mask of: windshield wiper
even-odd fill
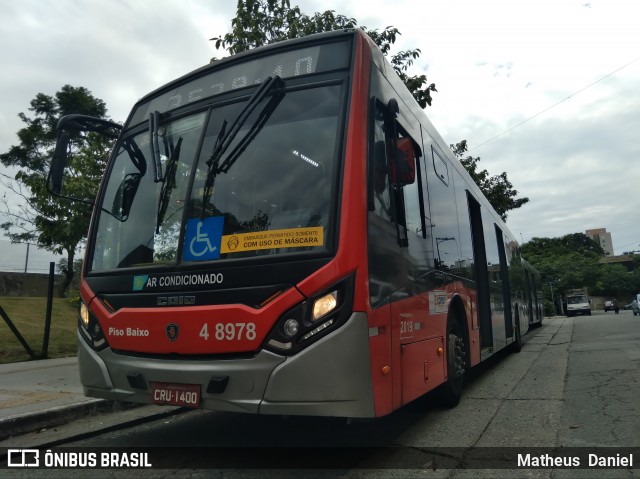
[[[159,146],[159,135],[158,131],[160,127],[160,112],[156,111],[149,114],[149,127],[151,160],[154,170],[154,182],[157,183],[163,181],[161,160]]]
[[[144,155],[138,146],[134,139],[130,139],[123,142],[122,146],[128,154],[130,159],[133,164],[138,170],[141,176],[145,175],[147,168],[147,164]]]
[[[202,216],[204,216],[206,206],[211,198],[216,176],[221,173],[226,173],[233,165],[237,159],[251,142],[262,128],[284,96],[284,83],[280,77],[276,75],[265,80],[249,99],[247,103],[227,131],[227,120],[224,121],[215,143],[212,153],[206,163],[208,167],[204,190],[202,206]],[[223,156],[236,138],[241,128],[260,103],[268,94],[277,89],[279,89],[265,105],[258,115],[258,117],[244,136],[238,142],[234,149],[221,161]]]
[[[164,221],[164,219],[169,202],[172,190],[176,187],[176,173],[178,161],[180,154],[181,145],[183,138],[179,137],[177,143],[171,152],[170,157],[167,161],[165,174],[162,183],[157,215],[156,234],[159,234],[159,230]]]

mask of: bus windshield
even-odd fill
[[[227,101],[174,117],[160,118],[156,133],[134,128],[120,143],[104,188],[90,264],[93,272],[140,266],[162,265],[307,252],[326,253],[330,238],[332,196],[336,188],[340,115],[344,110],[343,86],[333,82],[279,89],[277,101],[273,92],[264,96],[253,110],[247,112],[248,97],[234,103]],[[233,136],[227,136],[224,132],[242,115],[247,116]],[[226,137],[229,143],[220,157],[214,159],[220,140]],[[154,147],[159,156],[155,169],[152,153]]]

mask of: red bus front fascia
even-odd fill
[[[355,37],[354,63],[349,108],[342,184],[338,249],[333,260],[297,285],[298,291],[294,288],[284,293],[263,308],[255,309],[244,305],[194,306],[159,308],[125,308],[111,313],[95,296],[86,283],[82,281],[81,296],[99,322],[109,345],[112,349],[145,353],[213,354],[231,352],[238,353],[258,350],[263,341],[282,313],[322,290],[329,288],[341,279],[355,272],[360,279],[355,282],[354,301],[354,311],[368,311],[368,293],[363,278],[368,278],[366,241],[367,232],[366,168],[368,99],[371,62],[371,52],[363,33],[358,32]],[[215,328],[218,323],[232,323],[236,332],[242,327],[243,335],[241,339],[226,340],[231,334],[224,333],[225,341],[211,341],[216,332]],[[235,327],[236,323],[241,325],[256,324],[256,337],[252,340],[245,337],[246,326]],[[179,329],[177,340],[168,341],[166,328],[174,323]],[[210,336],[206,341],[201,335],[205,322]]]
[[[198,355],[207,354],[248,353],[257,351],[283,312],[302,302],[305,298],[293,287],[259,309],[240,304],[195,306],[180,306],[161,308],[123,308],[112,313],[92,292],[84,281],[82,287],[82,298],[93,298],[87,303],[92,314],[97,318],[108,344],[113,350],[152,354],[189,354]]]
[[[237,304],[214,306],[181,306],[162,308],[125,308],[111,313],[83,280],[81,288],[81,296],[102,327],[109,346],[115,350],[154,354],[206,354],[256,352],[273,326],[284,312],[321,291],[331,288],[335,283],[351,274],[356,274],[353,310],[367,312],[369,329],[376,326],[376,319],[370,310],[368,286],[367,215],[367,176],[366,171],[369,91],[372,54],[364,33],[356,32],[353,73],[351,80],[347,131],[344,149],[344,163],[339,213],[338,246],[333,260],[262,308],[256,309]],[[390,331],[370,339],[372,378],[376,416],[387,414],[391,409],[392,374],[384,375],[380,372],[384,366],[391,364],[391,350]],[[245,338],[215,341],[215,325],[219,323],[256,324],[256,337],[252,340]],[[167,326],[174,324],[180,329],[174,341],[168,337]],[[205,340],[201,335],[205,322],[210,339]]]

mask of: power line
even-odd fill
[[[640,246],[639,242],[638,241],[634,241],[620,246],[618,246],[618,249],[623,248],[625,248],[632,245],[636,245]]]
[[[629,66],[639,60],[640,60],[640,56],[601,78],[579,90],[573,93],[567,97],[557,102],[526,119],[513,126],[493,137],[468,150],[470,152],[492,141],[542,114],[562,103],[568,100],[612,75]]]

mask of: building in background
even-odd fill
[[[607,256],[612,256],[614,251],[612,242],[612,238],[610,233],[606,231],[606,228],[599,228],[595,229],[586,230],[585,234],[592,239],[598,243],[602,248]]]

